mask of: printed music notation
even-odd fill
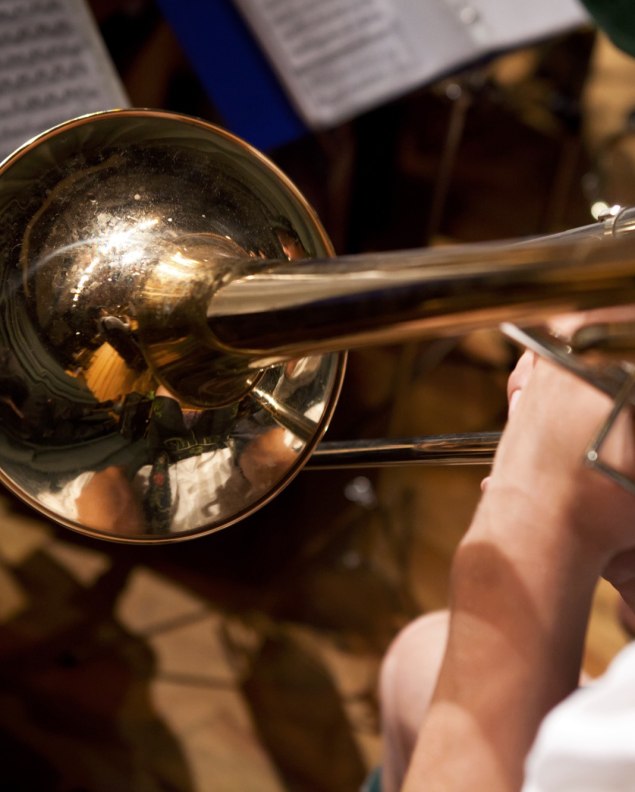
[[[454,0],[291,0],[235,0],[236,5],[265,52],[294,105],[309,127],[318,129],[337,124],[362,112],[497,52],[528,44],[586,23],[589,17],[576,0]]]
[[[83,0],[3,0],[0,6],[0,160],[33,136],[65,120],[94,111],[127,106],[128,100],[89,10]]]

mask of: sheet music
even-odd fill
[[[583,24],[589,18],[577,0],[449,0],[281,0],[235,0],[236,5],[260,42],[298,111],[311,128],[323,128],[336,124],[490,53],[527,43]]]
[[[89,112],[128,105],[127,98],[90,12],[83,0],[0,0],[0,160],[9,154],[28,139],[58,123]]]

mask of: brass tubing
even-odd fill
[[[208,305],[207,320],[211,332],[228,354],[242,356],[247,367],[257,368],[305,354],[397,342],[427,335],[456,335],[482,327],[494,327],[504,320],[518,323],[535,322],[551,314],[635,302],[635,267],[629,215],[617,228],[615,219],[562,234],[524,242],[514,241],[287,262],[253,260],[213,294]]]
[[[491,464],[500,438],[500,432],[483,432],[479,433],[464,433],[406,438],[322,442],[314,451],[305,468],[313,470],[380,467],[409,465],[441,465],[458,466]]]
[[[329,258],[333,249],[318,218],[294,185],[268,160],[239,139],[199,120],[157,111],[125,109],[72,120],[32,140],[0,164],[0,346],[6,370],[0,394],[0,481],[44,515],[86,535],[130,543],[179,541],[227,527],[259,509],[284,488],[311,459],[311,467],[371,466],[377,464],[488,464],[494,453],[498,435],[434,437],[325,445],[313,455],[329,424],[341,389],[347,349],[435,335],[456,336],[473,329],[512,322],[524,332],[552,313],[635,303],[635,256],[628,236],[635,225],[632,209],[571,232],[536,239]],[[619,377],[603,368],[599,382],[611,389]],[[131,505],[123,516],[120,492]]]

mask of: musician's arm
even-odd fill
[[[602,395],[541,361],[536,367],[504,434],[487,491],[453,562],[450,633],[436,691],[421,729],[405,786],[406,792],[486,789],[490,792],[517,790],[522,785],[524,761],[543,716],[576,686],[593,589],[610,558],[634,545],[635,499],[582,462],[585,445],[610,406]],[[623,466],[634,468],[632,435],[623,424],[619,438],[606,450]]]

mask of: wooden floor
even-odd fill
[[[173,547],[135,548],[96,543],[45,522],[6,493],[0,499],[0,751],[3,789],[102,792],[116,790],[194,792],[356,792],[368,770],[380,761],[375,679],[382,655],[397,630],[416,614],[445,606],[450,559],[476,505],[483,470],[463,468],[409,468],[375,471],[303,472],[280,497],[247,522],[211,537]],[[429,226],[436,171],[451,110],[438,94],[423,93],[385,114],[372,114],[353,129],[339,130],[332,140],[357,143],[356,154],[370,156],[378,183],[370,196],[360,172],[351,181],[350,161],[336,158],[327,182],[350,185],[350,201],[332,210],[301,146],[276,153],[279,160],[329,219],[331,234],[347,249],[405,247],[431,241],[501,238],[590,222],[579,180],[587,164],[576,136],[548,125],[532,103],[516,105],[527,85],[517,64],[499,64],[504,91],[477,92],[470,108],[440,220]],[[367,350],[352,355],[342,401],[332,429],[332,437],[423,434],[501,428],[505,414],[505,382],[514,354],[496,334],[484,333],[457,340]],[[608,586],[599,587],[589,632],[586,669],[599,674],[627,639],[617,620],[615,597]],[[392,153],[384,151],[387,129],[398,142]]]

